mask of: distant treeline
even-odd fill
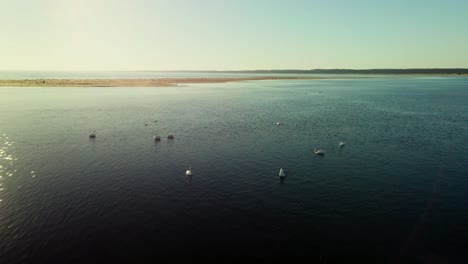
[[[437,68],[423,69],[425,68],[417,69],[412,69],[348,69],[323,69],[301,70],[256,70],[234,71],[196,71],[196,72],[219,73],[233,73],[274,74],[468,74],[468,69],[464,68]]]

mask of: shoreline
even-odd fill
[[[33,79],[11,80],[0,80],[0,87],[160,87],[177,86],[183,84],[212,83],[222,83],[248,81],[271,80],[310,80],[333,79],[342,79],[344,78],[312,77],[246,77],[244,78],[153,78],[113,79]]]
[[[165,87],[178,86],[186,84],[219,83],[250,81],[275,80],[327,80],[350,79],[380,78],[391,77],[417,76],[444,77],[464,77],[468,76],[464,74],[400,74],[373,75],[363,76],[347,76],[344,74],[340,76],[303,76],[270,76],[248,77],[235,77],[231,78],[227,77],[187,78],[180,77],[172,78],[121,78],[95,79],[10,79],[0,80],[0,87],[87,87]]]

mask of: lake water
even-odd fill
[[[345,256],[359,261],[368,256],[384,262],[441,260],[451,263],[466,263],[466,237],[468,233],[468,146],[468,77],[387,77],[367,79],[259,81],[217,84],[202,84],[157,88],[0,88],[0,263],[61,262],[120,259],[128,260],[173,255],[310,255],[312,260],[325,262]],[[281,184],[277,173],[282,167],[288,177]],[[324,158],[313,154],[315,146],[326,151]],[[163,137],[160,143],[152,141],[154,132]],[[192,165],[193,177],[185,177],[185,170]],[[91,141],[87,136],[97,128],[97,138]],[[165,139],[169,132],[175,133],[175,140]],[[340,149],[338,143],[342,138],[347,145]]]

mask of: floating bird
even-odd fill
[[[343,147],[345,144],[346,143],[342,140],[340,140],[339,145],[341,147]]]
[[[317,150],[315,147],[314,149],[314,153],[317,155],[325,155],[325,152],[322,150]]]
[[[174,139],[174,135],[171,133],[168,134],[168,139]]]
[[[282,168],[280,168],[279,175],[280,178],[285,178],[286,176]]]
[[[154,135],[154,141],[160,141],[161,140],[160,136],[156,135]]]
[[[277,125],[280,125],[281,123],[279,121],[275,124]]]
[[[189,167],[186,171],[186,176],[192,176],[191,166],[189,166]]]
[[[96,130],[94,130],[94,132],[89,135],[89,138],[96,138]]]

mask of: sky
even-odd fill
[[[84,0],[0,0],[0,70],[230,70],[348,68],[358,69],[381,68],[468,68],[468,1],[463,0],[293,0]]]

